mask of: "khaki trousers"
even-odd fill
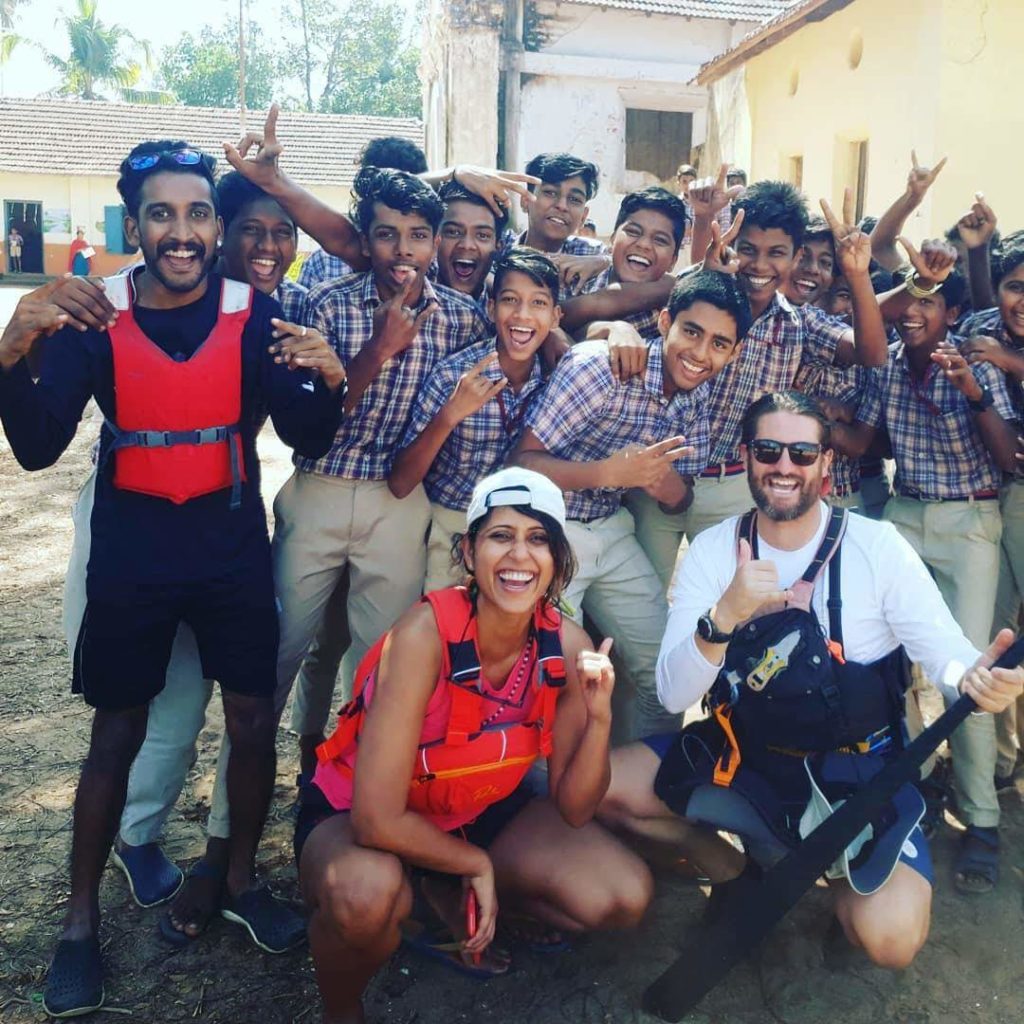
[[[451,546],[454,535],[466,533],[466,512],[450,509],[437,503],[430,502],[430,527],[427,545],[426,566],[426,578],[424,586],[424,593],[458,585],[464,582],[465,572],[453,565],[451,557]]]
[[[671,584],[683,538],[691,540],[705,530],[732,516],[744,513],[754,505],[744,472],[730,477],[708,478],[699,477],[695,480],[693,502],[686,512],[674,515],[664,514],[656,501],[642,491],[635,490],[628,493],[625,503],[636,521],[636,537],[667,592]]]
[[[928,566],[949,609],[969,640],[982,651],[987,647],[990,637],[999,571],[1001,519],[997,501],[927,502],[895,495],[887,504],[883,518],[893,523]],[[996,764],[996,729],[993,715],[971,715],[950,739],[959,807],[968,823],[981,827],[996,827],[999,822],[999,807],[993,780]]]
[[[614,515],[586,523],[570,520],[566,526],[566,533],[580,566],[564,596],[576,621],[582,623],[584,610],[603,635],[614,639],[615,649],[635,692],[631,704],[624,705],[629,719],[626,734],[631,738],[677,730],[681,719],[663,709],[657,696],[655,670],[667,616],[667,607],[664,588],[635,536],[633,518],[625,508],[620,508]]]
[[[295,470],[274,501],[275,529],[273,544],[275,587],[279,604],[281,637],[278,664],[278,690],[286,696],[301,662],[324,619],[324,611],[345,570],[349,570],[347,618],[352,645],[345,661],[355,667],[372,644],[418,599],[422,591],[425,568],[425,537],[430,509],[422,486],[400,501],[392,495],[384,481],[357,481]],[[333,703],[333,678],[301,675],[293,709],[293,728],[304,736],[323,731]],[[346,680],[343,697],[350,695],[350,680]]]
[[[1018,633],[1024,582],[1024,481],[1014,480],[1003,489],[1000,500],[1003,529],[1001,542],[999,576],[992,633],[1008,627]],[[1024,697],[996,717],[997,749],[997,773],[1005,777],[1013,773],[1020,750],[1024,747]]]

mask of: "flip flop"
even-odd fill
[[[410,919],[403,923],[401,930],[401,942],[414,952],[440,963],[455,972],[479,981],[485,981],[506,975],[512,968],[511,959],[503,969],[486,966],[484,962],[477,964],[466,961],[462,954],[462,944],[455,939],[450,929],[443,925],[431,928],[421,922]]]
[[[184,948],[197,939],[206,931],[212,918],[219,909],[216,904],[198,932],[193,935],[175,927],[170,918],[170,912],[161,916],[158,925],[158,931],[161,938],[168,944],[178,948]],[[205,860],[201,859],[192,866],[188,873],[187,878],[218,878],[222,880],[226,873],[208,864]]]
[[[999,877],[999,842],[997,829],[991,828],[981,828],[969,825],[960,842],[960,846],[954,865],[954,885],[958,892],[967,895],[977,895],[989,892],[997,885]]]
[[[51,964],[43,997],[43,1008],[48,1015],[55,1018],[66,1018],[87,1014],[102,1007],[105,997],[102,960],[99,943],[96,935],[77,940],[60,939]]]
[[[306,938],[306,925],[303,918],[273,896],[268,886],[263,885],[234,897],[226,895],[220,911],[222,917],[245,928],[253,942],[267,953],[280,954],[290,951],[303,943]]]

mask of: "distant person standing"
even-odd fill
[[[77,227],[75,240],[70,244],[68,270],[75,276],[86,276],[90,273],[91,259],[95,251],[85,238],[85,231],[84,227]]]
[[[9,261],[8,265],[11,273],[22,273],[22,251],[24,240],[17,228],[12,225],[9,230],[8,241]]]

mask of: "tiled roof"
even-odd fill
[[[794,0],[559,0],[568,3],[636,11],[651,14],[679,15],[683,16],[721,20],[761,22],[778,14]]]
[[[227,169],[221,144],[225,141],[237,142],[240,134],[237,110],[181,106],[159,106],[97,101],[0,98],[0,171],[81,175],[112,175],[132,145],[147,139],[183,139],[219,158],[221,169]],[[384,135],[397,135],[423,145],[423,125],[417,119],[281,112],[277,135],[285,150],[281,166],[301,184],[349,186],[354,175],[356,158],[367,140]],[[263,112],[248,112],[248,127],[254,131],[262,130]]]
[[[811,19],[819,21],[849,5],[854,0],[787,0],[786,5],[772,17],[750,32],[736,45],[703,65],[692,82],[702,85],[707,85],[752,57],[769,48],[799,29]]]

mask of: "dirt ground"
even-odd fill
[[[89,472],[89,452],[100,422],[90,418],[56,467],[30,475],[20,470],[0,433],[0,1021],[12,1024],[43,1020],[40,994],[68,892],[67,864],[73,791],[88,735],[89,711],[69,693],[69,667],[61,629],[61,590],[71,542],[70,513],[78,488]],[[993,894],[968,900],[955,895],[949,882],[956,823],[950,818],[933,843],[938,879],[931,939],[913,966],[899,975],[873,968],[857,956],[825,960],[822,941],[828,926],[828,895],[819,889],[810,894],[759,951],[685,1019],[693,1024],[821,1024],[938,1024],[968,1022],[1017,1024],[1024,1019],[1024,964],[1019,945],[1024,920],[1024,787],[1004,797],[1003,879]],[[508,977],[480,985],[402,951],[378,977],[367,996],[368,1017],[379,1024],[435,1024],[489,1020],[523,1024],[641,1024],[654,1021],[638,1009],[642,989],[669,963],[694,924],[706,897],[700,889],[660,874],[655,904],[635,934],[597,936],[580,941],[573,952],[557,956],[517,953],[515,969]],[[108,971],[106,1012],[144,1022],[315,1023],[320,1009],[306,950],[279,957],[266,956],[244,941],[241,930],[218,921],[189,949],[173,952],[157,938],[158,910],[136,908],[120,873],[107,871],[101,893],[104,920],[101,933]],[[169,822],[166,845],[171,857],[187,865],[200,855],[219,734],[219,716],[212,707],[184,793]],[[294,740],[282,730],[275,802],[261,857],[263,871],[282,895],[297,899],[289,844],[296,764]],[[263,447],[270,464],[263,490],[270,497],[289,469],[284,451],[273,439]],[[15,296],[0,288],[0,325]]]

